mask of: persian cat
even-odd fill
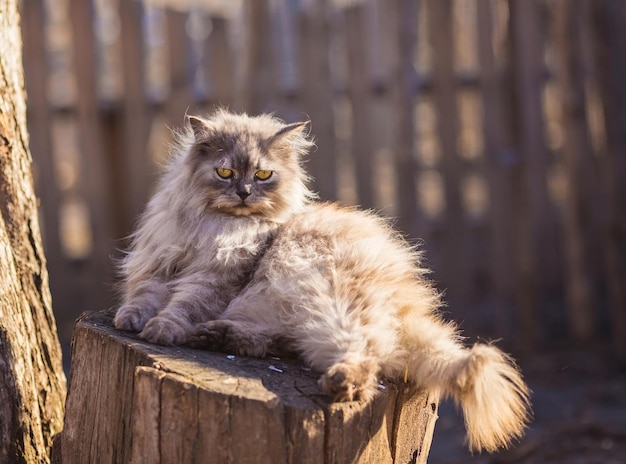
[[[314,201],[300,160],[312,147],[305,123],[287,124],[269,115],[251,116],[219,110],[208,118],[190,117],[155,192],[133,235],[131,247],[121,264],[123,300],[113,322],[118,329],[138,332],[146,341],[166,345],[186,344],[229,351],[245,356],[262,357],[270,353],[296,353],[321,375],[319,382],[323,392],[337,401],[368,400],[377,392],[377,378],[406,379],[417,386],[452,396],[463,410],[470,449],[496,451],[521,435],[529,417],[529,391],[512,359],[491,344],[464,346],[456,328],[439,317],[440,296],[426,278],[427,270],[420,265],[420,254],[383,220],[372,213]]]

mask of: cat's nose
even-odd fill
[[[241,199],[242,201],[246,199],[246,198],[250,196],[250,191],[244,190],[240,191],[238,191],[237,194]]]
[[[251,192],[251,184],[248,182],[242,181],[236,185],[236,193],[241,199],[243,201],[250,196]]]

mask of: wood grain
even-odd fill
[[[259,463],[361,463],[426,462],[437,413],[437,400],[424,392],[410,393],[406,387],[387,382],[381,384],[380,393],[369,403],[331,403],[321,392],[317,384],[318,375],[295,359],[254,359],[177,347],[164,347],[146,343],[130,334],[117,331],[111,327],[111,315],[104,313],[85,313],[77,322],[74,334],[71,379],[61,444],[63,462],[121,463],[125,462],[178,463],[210,462]]]

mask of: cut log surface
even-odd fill
[[[76,322],[72,344],[72,360],[64,429],[61,436],[60,456],[55,456],[55,461],[67,463],[295,463],[426,463],[437,414],[438,397],[423,391],[414,392],[407,385],[381,382],[379,394],[370,402],[332,403],[316,385],[319,374],[309,369],[298,360],[278,358],[254,359],[181,347],[165,347],[146,343],[133,334],[114,330],[110,313],[85,313]]]

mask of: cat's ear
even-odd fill
[[[298,122],[286,125],[270,137],[267,141],[267,145],[270,146],[282,140],[288,139],[291,136],[299,136],[305,139],[307,135],[307,131],[309,124],[308,120],[303,122]]]
[[[206,139],[211,133],[211,129],[206,120],[193,116],[187,116],[188,122],[193,132],[196,142]]]

